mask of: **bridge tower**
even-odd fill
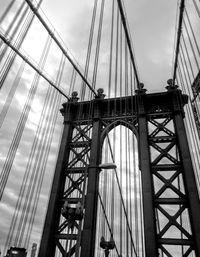
[[[199,220],[200,210],[200,204],[195,179],[184,123],[184,113],[183,108],[187,103],[188,97],[182,94],[181,90],[169,83],[167,91],[160,93],[147,94],[145,89],[141,87],[134,96],[116,98],[112,99],[105,99],[102,91],[98,90],[98,95],[94,100],[86,102],[79,102],[75,92],[69,101],[63,104],[61,112],[64,117],[64,129],[47,212],[39,254],[39,257],[54,257],[57,250],[64,257],[73,256],[94,257],[97,209],[97,193],[99,177],[99,165],[101,161],[101,150],[105,136],[113,127],[122,123],[133,131],[137,131],[139,154],[139,163],[141,172],[144,221],[145,257],[172,256],[169,249],[176,246],[184,247],[185,251],[183,256],[188,256],[192,253],[196,256],[200,256],[200,224]],[[171,191],[170,199],[163,196],[167,190]],[[181,220],[184,212],[187,221]],[[172,206],[175,211],[171,213]]]

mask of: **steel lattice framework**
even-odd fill
[[[94,100],[86,102],[79,102],[76,94],[64,105],[61,111],[64,117],[64,131],[55,173],[40,250],[39,257],[55,256],[55,252],[60,252],[63,257],[72,256],[90,257],[94,256],[97,210],[97,197],[99,177],[99,165],[101,161],[101,152],[104,139],[110,130],[117,125],[124,125],[133,131],[138,138],[140,168],[142,180],[143,205],[144,219],[145,255],[148,257],[157,256],[162,253],[166,256],[172,256],[171,248],[177,246],[178,252],[182,251],[182,256],[190,256],[193,252],[196,256],[200,256],[200,225],[199,220],[200,206],[191,159],[184,124],[184,113],[183,108],[188,98],[175,86],[169,85],[166,92],[153,94],[146,94],[146,90],[141,87],[134,96],[111,99],[104,99],[104,93],[100,91]]]

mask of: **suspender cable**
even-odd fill
[[[187,85],[187,91],[186,93],[190,95],[190,96],[189,100],[190,99],[192,98],[192,94],[190,86],[191,85],[191,81],[188,82],[188,77],[186,73],[187,69],[186,71],[182,58],[183,60],[182,56],[180,56],[181,58],[180,57],[181,62],[181,66],[183,71],[182,73],[180,69],[180,72],[181,80],[183,87],[185,83],[186,87]],[[190,115],[188,115],[188,117],[190,120],[190,124],[193,124],[192,120],[191,119],[191,118],[194,114],[191,109],[192,108],[188,108],[190,111]],[[196,138],[195,137],[194,129],[192,135],[193,135],[192,138]],[[184,84],[183,76],[184,76],[185,82]],[[197,141],[198,140],[194,140],[196,144]],[[194,103],[191,103],[191,107],[192,105]],[[199,152],[199,151],[200,150],[196,151]]]
[[[12,20],[9,25],[7,29],[6,28],[5,36],[8,36],[11,30],[14,28],[13,32],[10,34],[13,34],[9,37],[14,38],[14,35],[15,37],[17,31],[22,23],[22,22],[24,18],[28,12],[28,8],[29,10],[28,6],[24,11],[23,10],[24,6],[25,6],[25,2],[24,1],[18,9]],[[1,53],[0,56],[0,60],[2,60],[3,56],[4,56],[8,46],[5,46],[5,47]],[[19,16],[20,18],[17,23],[16,26],[15,24],[17,19],[18,19]],[[4,42],[0,42],[0,47],[2,47],[3,43]],[[14,24],[15,25],[15,29],[14,26]],[[22,10],[23,12],[22,14]],[[20,16],[21,14],[21,18]]]
[[[31,213],[30,219],[26,221],[27,225],[27,231],[24,237],[25,238],[25,242],[24,244],[26,248],[29,244],[31,232],[32,230],[36,212],[40,195],[42,185],[45,173],[45,169],[46,167],[51,145],[53,134],[55,127],[56,121],[58,117],[57,113],[58,112],[54,110],[58,110],[61,103],[61,95],[60,95],[53,93],[54,97],[49,99],[49,103],[52,98],[52,106],[49,114],[50,114],[46,124],[46,129],[47,130],[42,133],[42,137],[47,138],[43,143],[43,146],[40,142],[38,149],[41,149],[40,158],[38,158],[38,164],[40,164],[38,170],[37,168],[35,164],[34,164],[36,172],[39,172],[39,176],[37,184],[37,187],[33,190],[35,190],[34,203],[32,207],[30,204],[31,210],[28,212]],[[42,152],[42,149],[46,150]]]
[[[106,206],[106,201],[108,193],[107,190],[108,180],[108,176],[107,171],[104,175],[104,179],[103,194],[103,205]],[[106,144],[105,149],[105,162],[108,162],[108,144]],[[105,220],[103,216],[102,219],[102,235],[105,235]]]
[[[194,57],[195,61],[198,71],[200,70],[200,67],[198,62],[197,59],[194,49],[194,47],[192,43],[191,39],[188,33],[188,30],[186,25],[185,23],[186,33],[187,34],[191,49]],[[184,40],[184,37],[183,38]]]
[[[189,93],[190,96],[191,94],[190,86],[189,86],[191,82],[187,80],[189,80],[189,79],[187,75],[187,67],[185,67],[182,55],[182,49],[180,52],[180,65],[181,65],[184,77],[186,86],[187,86],[187,89]]]
[[[131,64],[131,62],[129,62],[130,67],[129,65],[130,71],[130,80],[131,90],[130,93],[132,97],[134,90],[135,92],[135,83],[133,86],[133,72]],[[131,102],[132,106],[132,111],[133,109],[133,99]]]
[[[119,53],[118,55],[119,51],[119,12],[117,9],[117,24],[116,39],[116,45],[115,60],[115,97],[117,96],[117,92],[118,78],[118,61]]]
[[[120,87],[120,95],[122,95],[122,64],[122,24],[120,24],[120,53],[119,55],[120,59],[120,63],[119,67],[120,71],[120,79],[119,77],[120,83],[119,81]],[[122,226],[123,228],[122,221],[122,214],[123,208],[121,204],[120,206],[120,254],[122,255],[123,246],[122,243],[122,237],[123,239],[122,230]],[[122,155],[120,154],[120,182],[122,186]],[[123,148],[122,147],[122,126],[120,126],[120,152],[121,153]],[[120,103],[120,112],[122,108],[122,106],[121,101]]]
[[[112,171],[111,178],[111,227],[114,235],[115,229],[114,222],[115,214],[114,216],[115,212],[115,185],[114,176],[115,176],[113,172]],[[112,140],[113,146],[113,156],[115,156],[116,146],[116,131],[117,130],[113,129],[113,136]]]
[[[198,104],[199,100],[197,96],[194,97],[193,100],[191,100],[194,93],[191,89],[191,78],[188,84],[188,80],[189,74],[187,67],[187,65],[183,51],[182,50],[183,59],[181,56],[181,60],[182,68],[187,88],[187,89],[186,93],[189,94],[190,98],[190,108],[188,108],[190,112],[190,117],[191,115],[194,119],[198,135],[199,135],[200,131],[199,130],[199,108]],[[183,80],[181,71],[180,69],[181,83]],[[198,141],[199,140],[194,140],[194,144],[196,144]],[[193,134],[193,138],[195,138],[195,134]],[[190,123],[191,124],[193,124],[191,120]],[[199,152],[199,151],[200,150],[196,151]],[[184,59],[184,64],[183,62]],[[187,70],[187,75],[186,73]],[[184,87],[184,84],[183,85]]]
[[[102,207],[103,212],[107,225],[110,232],[111,236],[113,236],[113,231],[109,222],[106,212],[103,201],[102,200],[101,196],[98,191],[98,195],[100,202],[100,203]],[[115,247],[118,257],[120,257],[121,256],[115,243]]]
[[[25,210],[25,206],[30,203],[29,202],[27,195],[27,187],[28,189],[28,193],[32,192],[31,191],[30,183],[35,183],[35,187],[37,186],[37,182],[34,179],[35,170],[31,175],[30,169],[31,167],[31,162],[33,159],[33,151],[35,151],[36,147],[35,143],[34,143],[36,139],[40,138],[39,135],[38,130],[40,126],[40,130],[41,129],[40,125],[39,125],[36,133],[29,158],[28,163],[26,167],[26,171],[24,175],[23,179],[18,198],[17,203],[15,207],[15,211],[12,220],[9,230],[9,231],[5,245],[6,250],[13,240],[15,237],[15,245],[19,245],[19,241],[21,237],[20,234],[20,229],[22,229],[23,221],[26,214]],[[47,98],[51,97],[50,96],[48,92],[46,98]],[[36,162],[39,158],[36,154]],[[41,174],[41,173],[38,169],[36,172]],[[44,116],[43,109],[42,113],[42,117]],[[17,224],[18,222],[18,227],[16,231]],[[43,135],[42,140],[45,138]],[[44,148],[40,147],[40,150]],[[48,122],[46,125],[47,125],[48,128]],[[20,218],[19,220],[19,216],[20,214]],[[30,213],[31,212],[27,213],[30,214]]]
[[[128,202],[129,208],[128,207],[129,211],[130,225],[130,226],[132,230],[133,226],[132,211],[132,200],[131,201],[130,199],[132,199],[132,189],[131,180],[132,180],[131,177],[131,137],[130,132],[132,131],[128,130],[128,150],[129,148],[128,155],[128,164],[129,162],[128,171],[128,183],[129,195],[129,204]],[[133,254],[133,250],[131,246],[131,257]],[[137,242],[136,244],[136,254],[137,252]]]
[[[0,25],[5,18],[11,9],[13,5],[15,2],[15,0],[12,0],[9,4],[4,12],[0,18]]]
[[[85,83],[94,94],[96,97],[97,95],[97,94],[93,88],[85,77],[82,73],[79,68],[72,59],[64,48],[61,43],[57,38],[53,32],[48,26],[47,24],[42,17],[38,12],[38,11],[35,6],[34,6],[30,0],[25,0],[33,12],[38,18],[51,37],[53,40],[57,45],[60,49],[64,55],[72,65],[77,72],[83,80]]]
[[[200,145],[198,144],[199,140],[196,140],[196,137],[198,137],[198,131],[194,128],[196,124],[194,126],[194,122],[195,122],[192,118],[193,114],[192,110],[190,106],[186,106],[186,110],[188,115],[185,116],[188,118],[188,122],[186,119],[186,128],[189,133],[188,133],[190,137],[192,144],[193,142],[192,150],[193,148],[197,149],[195,150],[198,154],[200,151]],[[199,158],[194,158],[194,155],[192,155],[194,166],[195,164],[195,169],[196,179],[199,186],[200,184],[200,177],[198,172],[200,165],[200,163]],[[178,67],[178,73],[180,80],[180,84],[184,85],[183,86],[183,91],[187,93],[188,90],[186,90],[184,84],[185,86],[183,75],[181,71],[180,67]],[[190,102],[192,107],[192,105],[193,103]],[[200,195],[200,190],[199,193]]]
[[[6,79],[12,65],[15,59],[16,55],[11,49],[2,67],[0,74],[0,89],[1,89]],[[27,19],[26,19],[20,31],[19,32],[15,42],[15,47],[19,49],[24,39],[24,35],[27,27]],[[15,38],[16,32],[17,34],[18,29],[22,22],[24,18],[28,11],[28,8],[26,8],[22,14],[19,20],[10,36],[10,38]],[[9,29],[12,29],[14,24],[16,23],[16,20],[21,11],[21,9],[19,9],[14,18],[13,21],[8,29],[5,34],[5,37],[7,37],[9,33]],[[4,46],[4,47],[0,55],[0,60],[2,60],[6,53],[9,48],[9,47],[6,43],[5,46],[3,41],[2,40],[0,45]],[[23,9],[23,6],[19,6],[22,7]]]
[[[42,140],[38,139],[41,137],[35,137],[33,148],[32,157],[34,158],[30,158],[30,164],[33,164],[29,168],[30,172],[35,173],[35,177],[32,181],[30,180],[29,192],[29,197],[26,197],[28,201],[26,202],[25,215],[24,221],[21,230],[21,237],[19,243],[20,246],[25,238],[25,245],[28,245],[29,240],[34,220],[42,185],[46,166],[51,144],[53,133],[58,115],[57,114],[60,105],[61,95],[56,94],[52,91],[52,87],[48,89],[50,97],[46,96],[45,103],[43,109],[43,115],[41,115],[37,134],[41,136]],[[64,67],[63,56],[62,57],[60,63],[59,71],[58,72],[56,81],[59,86]],[[44,118],[46,115],[46,121]]]
[[[29,13],[26,18],[20,30],[16,39],[15,40],[14,45],[15,49],[19,50],[20,47],[25,39],[31,25],[34,19],[34,15],[35,14]],[[1,88],[4,82],[13,63],[17,54],[15,50],[14,53],[11,52],[8,57],[6,62],[4,63],[4,67],[5,71],[3,70],[1,70],[0,87]],[[23,17],[28,11],[27,7],[26,10],[24,12],[21,16],[20,20],[17,25],[16,25],[14,30],[10,36],[11,39],[12,37],[12,41],[14,41],[14,37],[17,32],[19,25],[20,27],[20,22],[25,18]],[[36,8],[40,8],[39,7],[42,2],[42,0],[40,0]],[[3,49],[6,50],[9,45],[1,38],[6,45],[7,46]],[[2,36],[3,34],[5,39],[6,39],[7,32],[5,36],[2,32]],[[15,23],[15,20],[14,21]]]
[[[127,47],[126,40],[125,38],[125,73],[124,71],[125,75],[125,82],[124,80],[125,88],[125,96],[128,96],[129,92],[128,91],[128,53],[127,49],[128,51]],[[127,101],[126,104],[127,106]]]
[[[185,0],[181,0],[180,6],[179,17],[178,27],[177,36],[177,40],[175,52],[175,58],[174,65],[173,69],[174,67],[173,78],[173,86],[175,83],[177,69],[178,59],[179,54],[180,42],[182,31],[183,15],[185,7]]]
[[[190,69],[192,76],[193,81],[195,77],[193,68],[191,62],[187,47],[184,37],[182,37],[183,44],[186,54],[188,62],[186,63],[190,63],[189,64]],[[183,53],[183,50],[182,51]]]
[[[96,17],[97,8],[98,0],[95,0],[93,9],[92,20],[90,30],[89,41],[88,45],[86,61],[84,75],[87,80],[88,74],[90,61],[92,46],[93,39],[94,33],[94,29],[95,25]],[[81,100],[83,100],[85,96],[85,89],[86,85],[84,81],[83,80],[81,91]]]
[[[31,150],[31,152],[24,176],[22,185],[18,199],[18,202],[16,208],[21,209],[22,202],[20,201],[25,197],[26,201],[23,204],[23,217],[20,218],[21,222],[18,224],[18,228],[17,232],[18,236],[18,241],[15,242],[15,245],[20,245],[25,238],[25,242],[23,245],[26,249],[28,246],[36,212],[39,198],[44,176],[45,169],[52,139],[53,133],[58,115],[57,116],[57,111],[59,108],[61,100],[61,95],[52,91],[52,88],[48,88],[44,106],[41,115],[39,123],[34,140]],[[59,85],[61,78],[63,72],[64,64],[63,58],[62,58],[59,70],[58,77],[56,80]],[[14,214],[15,221],[11,220],[15,226],[10,227],[9,235],[14,236],[14,230],[18,217],[17,213]],[[26,198],[25,195],[25,190],[28,182],[28,189],[26,192]],[[30,174],[35,175],[30,179]],[[10,242],[13,240],[9,239],[8,241]],[[48,117],[45,120],[44,117]]]
[[[142,245],[141,250],[141,256],[145,256],[145,248],[144,250],[145,246],[144,248],[145,243],[144,234],[144,224],[143,213],[141,210],[140,215],[141,213],[140,217],[141,215],[140,222],[141,220],[140,225],[141,241],[142,242],[141,245]],[[142,193],[142,187],[141,176],[139,176],[139,193]],[[142,197],[140,197],[140,210],[144,209],[143,208]]]
[[[122,205],[119,206],[120,210],[120,218],[119,216],[120,220],[120,253],[122,256]],[[120,154],[120,177],[119,179],[122,186],[122,154]],[[122,126],[120,126],[120,153],[122,153]]]
[[[72,95],[71,94],[74,90],[75,83],[76,81],[76,77],[77,73],[73,67],[72,66],[72,71],[70,83],[69,91],[68,95]]]
[[[193,3],[197,12],[197,13],[200,18],[200,10],[195,0],[193,0]]]
[[[117,8],[116,13],[116,34],[115,38],[116,42],[115,43],[115,52],[113,49],[113,51],[115,55],[114,62],[115,62],[114,65],[114,69],[113,67],[114,73],[113,79],[114,83],[114,95],[115,99],[117,97],[118,81],[118,71],[119,67],[118,65],[119,49],[118,50],[119,42],[119,11]],[[116,102],[115,100],[114,107],[114,112],[116,115],[117,109]]]
[[[134,181],[132,186],[134,187],[134,195],[137,200],[138,188],[137,178],[136,161],[136,155],[135,157],[136,149],[136,142],[135,137],[136,136],[132,135],[133,149],[133,162],[134,172],[133,177]],[[134,215],[135,231],[135,237],[136,247],[136,251],[138,254],[139,257],[139,237],[137,236],[138,234],[139,229],[138,222],[139,219],[137,218],[139,217],[138,210],[138,201],[136,200],[134,208]],[[142,228],[143,227],[139,228],[142,229]]]
[[[122,29],[122,25],[121,23],[120,30],[120,83],[119,81],[120,85],[120,97],[122,94],[122,72],[123,68],[122,55],[122,43],[123,45],[122,41],[123,37]]]
[[[96,84],[97,73],[98,67],[99,56],[101,40],[101,36],[103,23],[104,9],[105,4],[105,0],[102,0],[100,14],[99,24],[98,31],[97,41],[95,57],[94,68],[93,73],[92,84],[92,88],[95,88]]]
[[[29,112],[30,112],[31,104],[33,100],[38,86],[40,76],[36,73],[30,90],[25,104],[18,124],[12,141],[5,161],[3,166],[1,175],[0,176],[0,201],[2,198],[3,194],[10,172],[20,141],[26,122],[27,121]],[[49,36],[48,38],[40,61],[41,63],[40,68],[43,69],[47,57],[51,41]]]
[[[199,55],[200,57],[200,51],[199,46],[196,39],[193,29],[191,23],[187,10],[186,8],[185,11],[185,12],[187,19],[190,29],[191,32],[195,43],[195,45]],[[185,21],[184,22],[185,28],[189,39],[189,35],[187,27]]]
[[[126,210],[126,208],[123,197],[122,190],[120,184],[119,178],[117,173],[116,170],[117,169],[114,169],[115,173],[116,181],[117,179],[117,184],[119,189],[120,197],[122,205],[126,220],[126,223],[130,237],[131,243],[132,246],[135,254],[137,257],[137,254],[134,241],[132,235],[132,233],[128,218],[128,214]],[[113,155],[111,146],[110,141],[108,136],[107,135],[108,140],[108,144],[110,151],[113,163],[114,163],[114,157]]]
[[[125,190],[125,206],[127,214],[127,219],[128,217],[129,210],[128,201],[128,137],[127,128],[125,131],[125,143],[126,141],[125,148],[125,164],[126,162],[125,169],[126,178],[125,181],[126,185]],[[129,250],[129,244],[128,235],[129,233],[127,229],[125,233],[126,241],[126,256],[128,256]],[[130,228],[132,229],[131,226]],[[126,76],[125,77],[126,79]],[[126,88],[126,85],[125,86]]]
[[[109,72],[108,87],[108,98],[110,98],[111,87],[112,79],[112,67],[113,57],[112,59],[113,55],[113,41],[114,25],[114,5],[115,1],[113,0],[112,3],[112,13],[111,18],[112,16],[111,21],[111,30],[110,45],[110,53],[109,68]]]
[[[10,90],[8,95],[3,106],[3,108],[0,114],[0,128],[2,127],[3,123],[8,111],[13,98],[17,89],[17,88],[19,85],[21,78],[22,75],[24,71],[25,67],[25,63],[22,59],[22,62],[19,69],[15,79],[12,85],[11,90]]]
[[[192,79],[191,79],[188,67],[185,55],[181,44],[180,46],[180,52],[183,58],[182,60],[184,61],[184,66],[186,70],[188,81],[189,79],[189,85],[193,84],[192,83]]]

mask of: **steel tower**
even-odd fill
[[[132,130],[138,138],[139,156],[139,162],[142,179],[142,183],[144,222],[145,252],[146,257],[159,256],[159,250],[167,256],[171,256],[165,246],[183,246],[187,248],[185,256],[189,256],[190,253],[195,252],[196,256],[200,256],[200,224],[199,220],[200,210],[200,205],[190,153],[184,123],[184,108],[189,98],[180,91],[177,86],[173,86],[170,81],[166,92],[147,94],[142,85],[134,96],[116,98],[112,99],[105,99],[102,90],[98,90],[98,95],[94,100],[86,102],[79,102],[75,92],[69,101],[63,104],[61,112],[64,117],[64,128],[49,204],[39,253],[39,257],[48,257],[55,256],[55,249],[60,252],[63,257],[72,256],[90,257],[94,256],[97,209],[97,193],[99,177],[99,165],[101,161],[101,153],[103,141],[106,135],[114,126],[123,125]],[[190,225],[186,226],[184,222],[180,222],[184,212]],[[172,192],[170,198],[162,197],[168,189]],[[169,233],[172,227],[177,231],[174,235]],[[157,179],[163,183],[158,187],[156,183]],[[170,210],[172,206],[177,210],[172,214]],[[161,227],[163,216],[166,221]],[[73,195],[79,195],[78,199]]]

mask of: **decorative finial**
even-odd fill
[[[139,83],[139,88],[140,90],[144,88],[144,83]]]
[[[73,91],[72,93],[72,97],[77,97],[78,96],[78,92],[77,91]]]
[[[135,91],[136,94],[145,94],[147,90],[144,88],[144,84],[143,83],[139,83],[138,85],[138,89],[136,90]]]
[[[173,86],[173,79],[169,79],[168,78],[167,83],[169,86]]]
[[[98,94],[97,94],[96,98],[104,99],[105,95],[104,93],[103,95],[104,89],[103,88],[99,88],[97,91]]]
[[[77,91],[73,91],[71,95],[70,101],[73,102],[77,102],[79,98],[76,96],[78,96],[78,92]]]
[[[178,86],[174,84],[174,83],[173,79],[168,79],[167,82],[168,86],[166,86],[166,88],[168,91],[175,90],[179,87]]]

